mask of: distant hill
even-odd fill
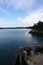
[[[31,27],[1,27],[0,29],[31,29]]]

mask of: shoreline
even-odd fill
[[[43,65],[42,63],[43,63],[42,59],[43,61],[43,46],[41,45],[37,45],[35,51],[35,52],[31,50],[32,48],[31,47],[27,47],[21,48],[18,50],[17,51],[17,56],[16,60],[15,65],[21,65],[19,64],[24,65],[26,65],[24,64],[29,65],[41,65],[42,64]],[[39,58],[40,58],[40,59],[39,60]]]
[[[33,29],[28,33],[33,34],[39,34],[43,35],[43,31],[35,29]]]

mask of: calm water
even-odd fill
[[[25,29],[20,29],[22,30],[18,29],[6,29],[8,30],[4,29],[1,29],[0,32],[0,65],[12,65],[12,63],[15,58],[15,53],[17,49],[21,46],[31,46],[29,45],[34,46],[38,44],[43,44],[43,36],[39,35],[32,35],[27,33],[31,30]]]

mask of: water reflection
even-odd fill
[[[15,59],[15,55],[16,51],[20,46],[24,47],[25,46],[34,46],[38,44],[43,44],[43,36],[40,36],[29,34],[29,31],[31,30],[27,29],[21,29],[23,30],[18,29],[14,29],[10,30],[12,29],[6,29],[8,30],[4,29],[3,29],[1,30],[0,31],[0,65],[11,65],[11,62]]]
[[[42,45],[43,45],[43,35],[38,35],[32,34],[32,39],[38,41],[35,43]]]

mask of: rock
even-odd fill
[[[32,51],[30,51],[32,57],[33,55],[34,57],[34,52]]]
[[[36,46],[35,53],[39,52],[42,53],[43,53],[43,46],[39,45],[40,46]]]
[[[33,29],[28,33],[35,34],[42,34],[43,36],[43,31],[41,31],[34,29],[33,31]]]

